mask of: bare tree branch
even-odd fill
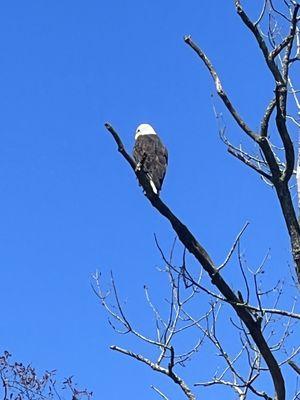
[[[244,11],[241,4],[241,0],[235,0],[235,4],[236,10],[238,14],[241,18],[244,23],[253,34],[259,46],[262,51],[263,55],[268,66],[276,81],[282,84],[284,84],[283,78],[279,69],[274,61],[274,58],[270,57],[268,48],[257,26],[252,22]]]
[[[189,400],[195,400],[196,398],[195,396],[187,385],[178,375],[168,368],[161,367],[161,366],[142,356],[131,351],[121,348],[117,346],[110,346],[111,350],[120,352],[121,353],[129,356],[147,365],[153,369],[153,370],[161,373],[171,378],[174,382],[175,383],[179,385],[181,389]]]
[[[297,374],[300,375],[300,368],[296,363],[291,360],[289,361],[288,362],[288,363]]]
[[[240,239],[243,234],[249,225],[249,222],[246,222],[242,229],[239,233],[234,242],[226,258],[222,264],[218,267],[218,272],[220,272],[220,270],[224,268],[229,261]]]
[[[263,18],[266,11],[268,0],[264,0],[264,1],[263,5],[262,10],[257,20],[254,24],[256,26],[258,25]]]
[[[298,13],[300,6],[298,3],[293,3],[292,24],[288,38],[283,39],[282,44],[276,48],[275,53],[270,53],[263,37],[257,26],[251,21],[243,9],[240,0],[235,0],[235,6],[238,13],[244,23],[254,35],[261,49],[267,65],[273,75],[275,82],[275,99],[270,102],[261,123],[261,130],[260,135],[252,131],[240,116],[237,111],[232,105],[222,87],[220,79],[210,61],[203,51],[192,41],[190,36],[185,37],[186,43],[194,50],[204,63],[213,78],[218,94],[233,117],[244,132],[258,144],[268,165],[271,176],[254,163],[241,152],[235,151],[230,145],[227,151],[260,174],[262,178],[274,184],[291,241],[292,253],[295,264],[297,277],[300,284],[300,229],[293,203],[288,183],[294,172],[295,157],[293,144],[286,126],[286,107],[288,76],[288,69],[291,51],[295,37],[298,41],[297,28],[297,24],[299,21]],[[277,129],[284,146],[285,156],[285,162],[283,170],[282,165],[275,154],[268,137],[268,127],[270,118],[275,107],[276,109],[276,121]],[[278,52],[285,49],[286,51],[281,72],[274,59]]]
[[[220,79],[217,74],[211,62],[206,55],[192,40],[190,35],[184,36],[184,41],[195,51],[202,60],[206,66],[210,73],[214,81],[217,92],[220,97],[224,103],[226,107],[243,131],[254,140],[257,140],[257,134],[253,131],[249,127],[240,116],[232,104],[222,86]]]
[[[264,116],[261,123],[261,128],[260,135],[264,137],[267,137],[268,133],[268,128],[271,115],[275,108],[276,104],[276,100],[274,97],[270,102],[266,109]]]
[[[160,390],[153,385],[151,385],[151,388],[165,400],[169,400],[167,396],[163,394]]]
[[[262,169],[252,162],[245,156],[240,152],[238,152],[230,147],[228,147],[228,152],[232,155],[257,172],[262,176],[268,180],[268,181],[272,182],[273,180],[272,176],[267,173],[264,171]]]
[[[146,196],[151,203],[153,207],[157,209],[164,217],[168,219],[180,240],[192,255],[193,254],[211,278],[212,283],[217,287],[222,294],[230,303],[239,317],[246,326],[270,370],[276,394],[278,400],[285,400],[285,383],[280,368],[267,343],[261,331],[260,326],[245,306],[239,304],[239,299],[222,277],[215,265],[206,251],[187,228],[171,211],[159,197],[154,194],[149,183],[143,187]],[[128,162],[137,175],[134,161],[125,150],[123,145],[123,153],[121,153]],[[122,141],[113,129],[113,137],[119,148]],[[107,129],[112,133],[110,128],[112,125],[106,124]]]

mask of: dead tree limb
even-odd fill
[[[190,231],[172,212],[167,206],[153,191],[146,175],[141,171],[136,171],[136,163],[126,151],[124,146],[118,134],[110,124],[106,123],[105,127],[112,135],[117,145],[120,152],[130,165],[144,190],[146,196],[154,208],[169,221],[181,242],[184,246],[199,262],[210,277],[212,282],[231,305],[240,319],[244,323],[267,365],[271,375],[274,387],[276,400],[285,400],[285,383],[279,366],[262,333],[260,323],[244,305],[240,303],[239,299],[234,292],[226,282],[218,271],[217,267],[214,263],[205,249],[196,239]]]
[[[240,0],[235,0],[236,11],[245,25],[253,34],[261,50],[267,66],[271,73],[274,79],[275,93],[275,98],[271,100],[266,109],[261,124],[261,129],[259,133],[253,131],[241,116],[233,105],[222,85],[220,78],[211,61],[199,46],[192,40],[191,36],[185,36],[184,40],[195,52],[203,62],[213,79],[217,93],[232,116],[239,126],[260,148],[262,152],[270,173],[263,171],[242,154],[228,147],[229,152],[269,181],[274,185],[290,238],[293,259],[294,259],[297,278],[300,284],[300,229],[289,187],[289,182],[293,174],[295,163],[295,154],[294,145],[290,136],[286,123],[286,118],[287,96],[289,81],[289,67],[292,61],[291,54],[294,42],[297,38],[297,25],[299,22],[299,14],[300,4],[295,2],[291,7],[291,25],[289,33],[274,50],[270,51],[261,32],[256,23],[252,22],[244,10]],[[276,110],[275,120],[278,133],[283,145],[285,156],[285,162],[283,167],[279,162],[273,149],[270,141],[268,131],[269,123],[272,113]],[[281,69],[277,64],[275,60],[282,52],[284,52]]]
[[[165,368],[156,363],[154,363],[148,359],[141,355],[133,352],[126,349],[121,348],[117,346],[110,346],[111,350],[117,351],[121,353],[129,356],[149,366],[155,371],[159,372],[169,377],[177,384],[178,384],[181,389],[189,400],[195,400],[196,398],[195,396],[187,385],[177,374],[173,372],[172,368]]]

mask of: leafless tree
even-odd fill
[[[247,227],[247,223],[238,235],[222,265],[216,265],[211,256],[187,227],[153,191],[146,175],[142,169],[137,169],[135,162],[126,150],[116,130],[109,123],[104,124],[115,141],[119,151],[131,167],[152,206],[169,221],[182,246],[181,262],[174,260],[175,249],[178,257],[178,244],[174,243],[169,255],[156,239],[156,245],[163,261],[162,272],[166,274],[170,292],[167,317],[156,304],[145,286],[145,296],[156,320],[156,332],[151,336],[144,335],[141,328],[128,319],[122,302],[119,297],[115,278],[111,275],[111,290],[104,291],[101,275],[96,272],[94,288],[103,306],[110,317],[110,323],[117,332],[131,334],[155,349],[151,359],[138,353],[114,345],[110,348],[147,365],[155,371],[165,375],[180,387],[184,396],[189,399],[196,399],[197,387],[220,386],[231,388],[239,400],[257,397],[281,400],[286,398],[287,382],[289,387],[289,398],[300,399],[299,374],[300,370],[298,358],[300,352],[299,335],[296,330],[300,315],[296,312],[297,296],[300,280],[300,230],[298,221],[300,190],[300,167],[297,131],[300,126],[300,103],[297,88],[294,84],[297,64],[300,59],[299,3],[294,0],[281,0],[280,7],[271,0],[263,0],[256,21],[251,20],[240,0],[234,0],[234,7],[243,24],[252,34],[274,83],[274,92],[270,94],[270,101],[263,112],[259,131],[253,130],[242,117],[222,85],[220,77],[209,58],[189,35],[184,38],[185,43],[192,49],[204,64],[213,79],[216,91],[225,107],[253,146],[252,151],[231,143],[225,134],[224,126],[220,125],[220,135],[230,154],[258,173],[264,182],[273,187],[279,202],[290,240],[295,273],[290,283],[281,280],[272,287],[268,287],[264,266],[269,262],[268,253],[256,268],[248,267],[241,245],[242,236]],[[215,370],[210,379],[204,379],[191,386],[179,375],[180,368],[197,355],[205,345],[217,349],[218,359]],[[233,288],[224,278],[223,271],[231,263],[237,264],[244,283],[243,287]],[[235,345],[230,350],[226,350],[224,328],[220,330],[220,321],[233,331]],[[294,295],[289,309],[280,306],[283,294],[288,287]],[[194,313],[200,298],[203,294],[208,297],[208,309]],[[195,275],[189,266],[191,254],[199,265],[199,273]],[[152,386],[155,393],[165,400],[169,397],[159,388]],[[294,376],[294,382],[287,381],[286,369]],[[273,389],[266,384],[265,375],[271,378]],[[293,192],[298,193],[298,205],[293,202]],[[182,335],[187,335],[188,340],[182,340]],[[215,115],[220,120],[220,113]]]
[[[11,354],[6,351],[0,358],[0,376],[2,384],[2,400],[51,400],[60,400],[66,397],[73,400],[88,400],[92,398],[92,393],[85,389],[83,390],[77,388],[73,381],[72,377],[67,378],[61,384],[57,383],[55,375],[56,371],[46,371],[43,375],[39,376],[35,369],[30,365],[25,365],[19,362],[13,362],[11,359]]]

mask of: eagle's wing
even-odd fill
[[[156,154],[157,156],[155,166],[155,174],[156,178],[159,182],[160,183],[156,182],[156,186],[160,191],[165,176],[168,163],[168,152],[166,148],[162,143],[160,139],[157,136],[156,150]]]

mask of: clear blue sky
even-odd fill
[[[233,1],[219,3],[208,0],[176,1],[115,0],[109,1],[16,1],[2,2],[0,9],[0,88],[0,186],[1,350],[8,349],[17,360],[31,363],[39,369],[58,369],[60,376],[75,375],[77,382],[95,392],[95,398],[126,399],[153,399],[157,397],[149,387],[151,383],[162,385],[174,399],[181,396],[167,380],[133,361],[110,351],[109,344],[131,345],[132,350],[144,350],[131,341],[113,334],[90,286],[91,274],[97,269],[102,271],[105,283],[109,281],[109,271],[113,270],[122,295],[133,315],[145,321],[144,330],[150,333],[142,288],[145,283],[151,285],[154,295],[161,296],[163,287],[154,267],[162,264],[153,239],[154,231],[167,250],[175,237],[168,224],[148,204],[128,167],[117,152],[113,141],[103,127],[104,121],[110,121],[121,135],[128,149],[132,149],[134,129],[142,122],[152,123],[169,149],[169,167],[162,196],[174,211],[194,232],[218,263],[224,258],[235,237],[247,219],[251,223],[244,246],[250,265],[257,265],[270,246],[273,260],[281,260],[281,266],[287,270],[289,244],[274,193],[253,173],[228,155],[219,138],[212,108],[213,85],[204,67],[183,41],[184,34],[191,34],[211,58],[232,98],[253,128],[257,128],[264,108],[272,93],[272,82],[263,64],[259,50],[235,13]],[[225,113],[228,136],[237,144],[243,141],[241,132]],[[227,275],[230,283],[235,284],[235,273]]]

